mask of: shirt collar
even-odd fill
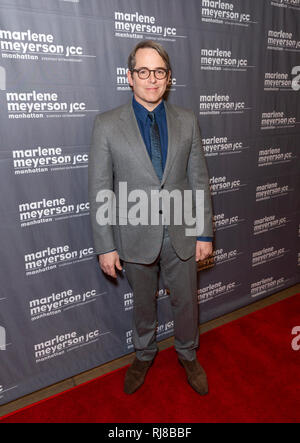
[[[132,102],[133,108],[138,119],[144,123],[146,123],[149,111],[146,108],[136,101],[135,97],[133,95],[133,99]],[[154,112],[157,119],[161,118],[161,117],[165,111],[164,100],[162,100],[162,102],[152,111]]]

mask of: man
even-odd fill
[[[161,45],[152,41],[142,41],[133,50],[128,59],[128,80],[133,92],[132,102],[97,116],[94,126],[89,169],[89,191],[94,242],[101,269],[110,276],[116,278],[118,270],[122,270],[121,259],[134,297],[133,330],[133,340],[136,356],[125,377],[124,392],[131,394],[140,388],[157,352],[156,334],[156,295],[158,287],[158,272],[162,273],[163,280],[170,291],[170,299],[174,316],[175,347],[180,364],[185,368],[188,381],[197,392],[203,395],[208,392],[207,377],[196,357],[199,337],[197,291],[197,261],[207,258],[212,252],[212,213],[207,169],[201,143],[197,119],[192,112],[166,103],[163,98],[171,77],[171,69],[168,55]],[[151,193],[177,191],[182,198],[186,191],[193,193],[193,207],[196,203],[195,196],[198,191],[204,196],[203,227],[199,236],[186,234],[189,222],[176,223],[172,214],[166,214],[168,208],[160,201],[159,207],[151,205]],[[125,184],[127,194],[138,191],[140,195],[149,197],[146,204],[140,206],[148,215],[148,223],[136,223],[132,199],[125,203],[121,197],[123,191]],[[111,197],[106,209],[115,208],[115,213],[108,224],[102,223],[100,205],[107,190],[114,191],[116,199]],[[175,215],[184,215],[182,208],[174,199],[173,208]],[[151,223],[150,216],[156,217],[157,223]]]

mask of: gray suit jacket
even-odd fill
[[[124,218],[124,200],[119,198],[119,182],[126,182],[128,194],[135,189],[144,190],[144,195],[148,197],[149,221],[151,216],[151,211],[164,211],[164,204],[159,198],[159,207],[151,208],[151,193],[163,190],[171,191],[178,190],[183,197],[184,190],[190,190],[193,195],[193,210],[195,210],[195,190],[203,190],[204,196],[204,223],[203,231],[197,235],[213,237],[211,200],[209,188],[209,182],[206,164],[201,142],[197,119],[193,112],[176,106],[165,103],[168,131],[168,150],[166,164],[161,184],[156,174],[139,129],[131,102],[112,110],[101,114],[95,118],[89,162],[89,195],[91,218],[95,249],[96,254],[104,253],[117,248],[120,258],[126,261],[147,264],[151,263],[157,258],[162,244],[163,234],[163,221],[164,213],[155,214],[159,219],[158,224],[143,224],[133,225],[130,221],[130,211],[128,215],[128,222]],[[195,254],[196,235],[192,236],[186,236],[186,228],[192,228],[184,222],[187,217],[182,214],[183,224],[179,225],[174,222],[173,199],[170,199],[171,203],[169,233],[172,244],[177,254],[181,259],[186,260]],[[100,190],[113,190],[116,196],[115,215],[116,224],[109,224],[100,226],[96,219],[97,211],[102,203],[97,202],[97,195]],[[136,205],[138,200],[127,202],[128,211]],[[178,213],[180,205],[174,206]]]

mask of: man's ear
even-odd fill
[[[132,73],[129,69],[127,72],[127,76],[130,86],[133,87],[133,82]]]

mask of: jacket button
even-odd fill
[[[162,214],[164,212],[161,210],[159,210],[159,214]]]

